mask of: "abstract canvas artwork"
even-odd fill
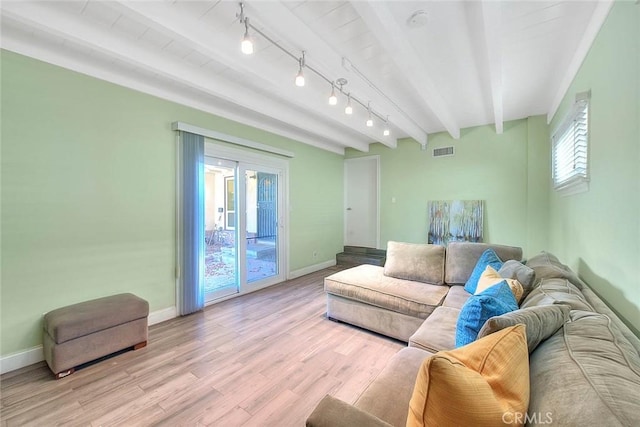
[[[483,232],[483,200],[477,200],[465,201],[463,200],[455,200],[451,201],[428,201],[429,221],[428,243],[433,244],[447,245],[450,242],[464,241],[473,242],[482,242]]]

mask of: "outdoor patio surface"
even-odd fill
[[[205,256],[205,294],[227,286],[234,286],[236,282],[235,247],[232,245],[213,242],[206,245]],[[277,274],[275,258],[275,245],[267,243],[252,243],[247,244],[247,281],[252,282],[266,278]]]

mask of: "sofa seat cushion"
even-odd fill
[[[415,244],[389,241],[387,247],[386,261],[384,267],[384,273],[386,276],[438,285],[444,284],[444,273],[445,251],[445,246],[429,244]]]
[[[569,281],[565,279],[541,279],[538,284],[523,301],[520,306],[522,308],[545,305],[556,304],[565,304],[570,306],[574,310],[594,311],[593,307],[588,303],[585,297],[578,288]]]
[[[456,325],[460,310],[456,308],[442,306],[435,309],[433,313],[427,318],[416,332],[409,338],[409,346],[418,348],[435,353],[439,351],[450,350],[455,348],[455,343]]]
[[[613,324],[608,316],[598,313],[579,311],[572,311],[568,322],[554,335],[540,344],[530,356],[531,397],[528,411],[530,415],[547,413],[553,422],[546,424],[567,423],[578,426],[640,426],[640,404],[637,399],[640,394],[640,355]]]
[[[455,284],[465,284],[471,275],[478,261],[485,250],[489,249],[493,249],[502,262],[512,259],[522,260],[522,248],[518,247],[492,244],[465,242],[452,242],[447,245],[445,264],[445,283],[450,285]]]
[[[147,317],[149,313],[149,305],[147,301],[129,293],[124,293],[96,299],[75,304],[53,310],[45,314],[43,325],[44,329],[56,344],[60,344],[87,335]]]
[[[529,400],[529,367],[524,325],[516,325],[485,337],[466,346],[450,351],[440,352],[424,361],[416,378],[414,391],[410,400],[407,427],[420,426],[463,426],[492,427],[507,424],[504,414],[525,413]],[[519,421],[512,419],[510,424],[522,426],[523,417],[519,417]]]
[[[442,305],[448,307],[456,308],[460,310],[472,294],[466,291],[462,285],[452,285]]]
[[[413,347],[406,347],[393,356],[382,371],[363,393],[354,404],[357,408],[370,414],[394,426],[405,426],[411,397],[418,372],[424,360],[433,354]]]
[[[382,267],[364,264],[334,274],[324,279],[324,286],[327,293],[379,307],[418,318],[426,318],[442,302],[448,291],[449,287],[399,279],[385,276]]]

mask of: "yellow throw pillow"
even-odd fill
[[[501,425],[522,426],[529,403],[529,364],[525,328],[524,324],[518,324],[487,336],[465,346],[449,351],[439,352],[424,361],[419,371],[410,403],[406,427],[465,425],[477,427],[492,427]]]
[[[501,282],[506,281],[510,288],[518,304],[519,304],[524,292],[523,286],[517,279],[506,279],[500,276],[500,275],[492,266],[487,266],[480,278],[475,292],[475,296],[488,288]]]

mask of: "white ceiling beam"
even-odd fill
[[[574,52],[570,63],[556,91],[552,102],[548,109],[547,118],[547,123],[551,122],[559,107],[564,97],[575,77],[588,53],[601,27],[605,21],[613,5],[614,0],[603,0],[597,2],[593,13],[585,29],[583,36]]]
[[[344,133],[338,132],[332,127],[319,122],[314,124],[306,123],[307,116],[295,108],[288,107],[284,104],[276,103],[263,97],[256,97],[252,91],[235,83],[213,79],[203,70],[173,61],[155,52],[140,47],[123,39],[115,38],[106,31],[83,20],[79,20],[51,7],[46,7],[45,3],[35,4],[31,3],[5,2],[3,6],[3,15],[29,26],[53,33],[66,39],[146,70],[158,74],[222,99],[276,119],[284,123],[305,123],[303,131],[323,136],[337,144],[344,145],[345,137]],[[368,151],[368,144],[354,140],[353,144],[363,151]]]
[[[502,24],[502,6],[501,2],[484,0],[480,4],[482,11],[482,20],[484,28],[484,38],[487,55],[491,89],[491,94],[493,106],[494,118],[496,133],[503,134],[503,74],[502,47],[502,36],[501,32]]]
[[[460,128],[446,104],[436,86],[425,71],[425,66],[412,48],[410,41],[402,31],[400,26],[391,18],[393,14],[387,2],[374,2],[352,1],[351,4],[394,62],[398,69],[403,72],[403,76],[420,97],[424,105],[430,109],[453,138],[460,139]]]
[[[307,51],[307,62],[323,73],[327,78],[350,77],[344,92],[351,92],[363,102],[371,101],[372,105],[376,111],[382,115],[389,115],[389,122],[407,135],[422,143],[426,142],[426,132],[411,119],[406,117],[389,102],[370,88],[367,83],[363,82],[348,70],[343,67],[343,57],[331,46],[324,41],[321,37],[310,30],[308,25],[301,20],[286,6],[280,2],[258,2],[246,3],[246,12],[255,25],[265,27],[265,31],[270,37],[283,40],[297,49]],[[385,137],[380,134],[376,140],[394,149],[397,145],[397,137]]]
[[[282,99],[286,95],[286,101],[312,113],[298,124],[307,127],[315,114],[326,120],[334,121],[367,139],[377,140],[381,137],[379,133],[353,120],[327,105],[326,98],[327,87],[320,91],[316,88],[315,96],[300,96],[300,89],[294,86],[288,78],[284,84],[278,84],[287,73],[263,61],[258,68],[254,62],[260,58],[247,58],[239,52],[239,42],[243,29],[238,23],[238,37],[233,37],[227,32],[215,32],[208,26],[178,12],[167,3],[145,2],[132,2],[127,0],[107,3],[112,7],[125,13],[131,18],[135,17],[137,21],[181,41],[211,59],[243,73],[255,84],[270,91],[274,97]],[[368,142],[343,135],[343,144],[361,151],[368,151]],[[313,91],[311,87],[305,87],[306,92]]]

